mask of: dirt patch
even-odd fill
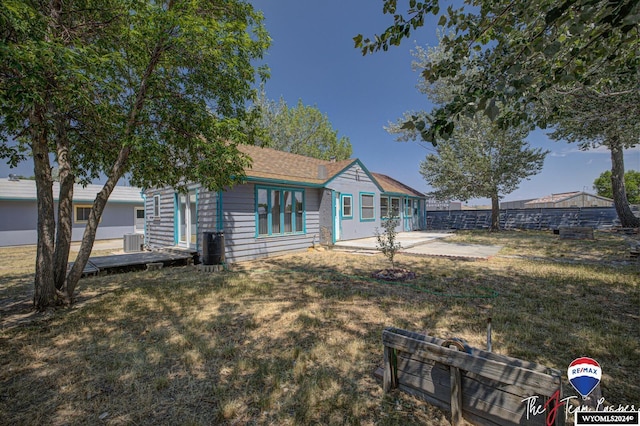
[[[416,274],[408,269],[392,268],[386,268],[372,273],[372,278],[388,281],[405,281],[412,280],[416,278]]]

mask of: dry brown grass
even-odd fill
[[[312,252],[235,265],[231,272],[208,274],[185,267],[82,279],[79,302],[75,307],[42,315],[28,313],[27,321],[12,323],[9,318],[21,312],[3,301],[22,300],[26,307],[31,296],[32,266],[23,263],[28,254],[0,249],[0,313],[3,319],[0,334],[0,424],[193,424],[248,424],[271,425],[315,424],[448,425],[447,414],[397,391],[385,396],[373,372],[382,360],[381,333],[386,325],[427,332],[437,337],[463,337],[473,346],[484,347],[486,317],[493,317],[493,350],[563,370],[578,356],[591,356],[601,363],[604,373],[602,388],[606,400],[615,404],[640,404],[640,320],[639,264],[629,262],[625,242],[617,237],[599,237],[595,243],[581,241],[563,242],[560,251],[567,262],[558,262],[558,240],[549,234],[535,233],[490,235],[473,233],[455,237],[505,246],[506,256],[475,262],[398,255],[398,265],[415,271],[419,278],[409,283],[396,284],[371,280],[370,273],[386,264],[382,255],[368,257],[330,251]],[[604,262],[593,262],[599,251],[606,253]]]

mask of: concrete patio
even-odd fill
[[[454,258],[477,259],[486,259],[496,255],[502,248],[502,246],[492,246],[447,242],[446,239],[454,235],[454,233],[445,231],[438,232],[416,231],[410,232],[401,232],[396,235],[396,241],[401,245],[400,253],[429,256],[438,256]],[[365,253],[374,253],[378,251],[376,236],[366,238],[336,242],[334,246],[334,250]]]

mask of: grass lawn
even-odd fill
[[[367,256],[331,251],[315,251],[234,265],[228,272],[203,273],[190,266],[89,278],[80,281],[78,301],[72,308],[37,314],[30,311],[35,250],[29,247],[0,250],[0,424],[25,425],[128,424],[232,425],[357,424],[372,425],[450,424],[446,413],[396,390],[385,396],[373,372],[382,362],[381,334],[384,327],[393,326],[445,338],[465,338],[471,346],[485,348],[487,316],[493,319],[493,351],[546,365],[565,372],[570,362],[581,355],[594,358],[603,366],[602,393],[608,403],[640,406],[640,263],[629,259],[628,241],[618,236],[596,232],[596,241],[561,241],[550,232],[460,232],[451,241],[505,246],[497,257],[481,262],[397,255],[398,266],[416,271],[417,279],[405,284],[374,281],[371,273],[388,265],[383,255]],[[564,373],[564,396],[576,395]]]

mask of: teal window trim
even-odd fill
[[[341,194],[340,197],[340,209],[341,219],[353,219],[353,198],[352,194]],[[345,214],[345,199],[349,199],[350,200],[349,205],[349,214]]]
[[[217,206],[216,227],[217,231],[224,231],[224,225],[223,218],[224,220],[223,213],[224,215],[223,204],[223,192],[219,190],[217,200]]]
[[[400,219],[402,218],[402,199],[399,197],[395,197],[391,196],[389,201],[390,215],[393,217]],[[394,207],[394,201],[397,201],[396,205]]]
[[[179,195],[176,191],[176,193],[174,193],[174,213],[173,217],[174,227],[174,245],[178,245],[179,239],[179,225],[178,221],[179,217]]]
[[[376,209],[375,202],[375,193],[367,192],[359,192],[359,198],[360,204],[359,202],[360,216],[360,222],[371,222],[376,220],[376,216],[375,213]],[[371,208],[371,218],[368,214],[366,218],[363,214],[363,207],[367,208],[367,212]],[[367,201],[370,197],[371,201],[371,205],[367,204],[366,207],[363,202],[366,197]]]
[[[390,203],[390,200],[388,196],[381,196],[380,199],[380,216],[381,220],[386,220],[388,219],[388,215]],[[385,211],[383,213],[383,204],[384,206]]]
[[[301,188],[269,186],[256,185],[254,189],[255,238],[261,238],[275,236],[300,235],[306,234],[306,201],[305,190]],[[277,206],[279,207],[278,217],[274,221],[273,212],[274,205],[273,200],[277,193],[278,198]],[[291,208],[290,212],[286,212],[285,197],[285,193],[290,193],[291,197],[289,200]],[[266,198],[261,205],[260,200],[261,191]],[[262,216],[263,223],[261,225],[261,208],[266,209]],[[287,224],[291,227],[292,231],[285,231]],[[297,212],[300,212],[300,224],[298,220]],[[297,195],[301,196],[299,202]]]

